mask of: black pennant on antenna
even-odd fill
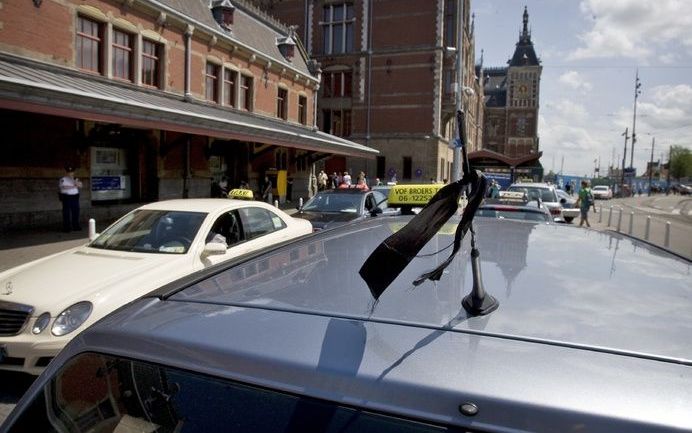
[[[460,248],[462,239],[470,227],[474,215],[484,196],[487,184],[485,177],[479,172],[474,170],[466,173],[462,179],[458,181],[445,186],[434,195],[428,204],[401,229],[382,242],[368,258],[359,271],[361,276],[367,284],[374,298],[378,299],[385,290],[391,284],[423,247],[456,212],[461,194],[467,185],[471,185],[471,190],[468,204],[464,210],[462,218],[456,230],[453,250],[449,258],[435,269],[421,276],[414,281],[414,285],[420,285],[425,279],[439,280],[443,271],[452,260]]]

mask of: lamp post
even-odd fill
[[[638,76],[638,70],[637,68],[635,83],[634,95],[633,126],[632,136],[631,151],[630,168],[633,168],[633,164],[634,146],[636,142],[636,119],[637,101],[638,97],[641,93],[641,83]]]
[[[458,14],[457,25],[457,37],[456,62],[457,82],[455,88],[455,100],[456,112],[463,111],[462,93],[463,85],[463,64],[462,60],[463,54],[463,38],[464,24],[463,19],[464,15],[463,10],[463,0],[457,0],[457,7]],[[465,145],[459,126],[457,126],[457,139],[459,140],[455,145],[453,151],[453,160],[451,182],[458,181],[461,177],[461,146]]]
[[[623,157],[621,174],[620,195],[622,197],[624,197],[625,173],[626,156],[627,150],[627,142],[629,138],[628,132],[628,128],[626,128],[625,132],[620,135],[625,136]]]

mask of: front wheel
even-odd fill
[[[571,223],[573,221],[574,217],[564,217],[564,218],[567,223]]]

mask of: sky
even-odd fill
[[[477,62],[484,49],[484,67],[504,66],[513,53],[521,31],[524,6],[528,7],[530,28],[534,47],[543,67],[540,85],[539,134],[539,147],[543,154],[541,161],[546,173],[551,170],[569,175],[591,176],[598,163],[604,176],[609,165],[621,166],[625,140],[625,128],[632,134],[634,106],[635,78],[638,70],[641,87],[637,101],[636,134],[633,163],[638,175],[643,173],[651,156],[652,142],[655,138],[654,160],[667,161],[670,145],[680,145],[692,149],[692,0],[472,0],[472,10],[475,14],[475,40]],[[627,143],[626,166],[630,165],[631,139]]]

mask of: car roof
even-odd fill
[[[431,254],[451,244],[458,220],[446,224],[375,303],[358,272],[366,257],[381,242],[408,222],[407,217],[376,218],[308,236],[265,252],[242,258],[180,282],[166,286],[83,332],[70,352],[95,351],[137,358],[259,385],[432,421],[485,428],[553,431],[579,423],[596,431],[640,431],[692,425],[690,412],[692,351],[692,302],[688,261],[622,235],[555,225],[538,225],[478,218],[474,221],[486,290],[498,299],[501,307],[487,316],[470,317],[461,306],[461,300],[473,284],[468,256],[468,238],[440,281],[415,287],[410,282],[448,256]],[[455,408],[469,400],[481,408],[478,416],[468,421]]]
[[[510,185],[510,189],[512,187],[527,187],[534,188],[550,188],[555,189],[554,185],[550,185],[545,183],[528,183],[524,182],[526,183],[514,183]]]
[[[202,199],[183,199],[167,200],[150,203],[142,206],[138,209],[163,210],[202,212],[211,213],[218,210],[229,207],[241,207],[254,206],[267,207],[271,205],[258,201],[241,200],[222,198],[204,198]]]
[[[371,191],[367,190],[366,190],[354,187],[350,187],[352,188],[342,188],[324,190],[317,193],[319,194],[365,194]]]
[[[598,186],[594,186],[593,189],[609,189],[610,187],[606,185],[596,185]]]

